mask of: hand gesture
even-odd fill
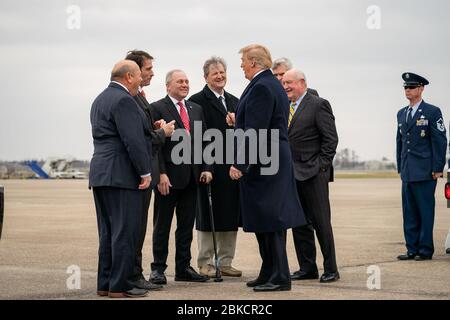
[[[201,173],[200,178],[200,182],[207,184],[208,184],[212,181],[213,177],[211,172],[207,171],[205,171]]]
[[[168,195],[170,190],[170,186],[171,188],[172,186],[168,177],[167,174],[160,174],[160,181],[157,186],[159,192],[163,195]]]
[[[243,175],[241,171],[237,169],[233,166],[231,166],[230,169],[229,174],[230,172],[230,176],[232,180],[236,180],[240,179]]]
[[[228,112],[227,114],[226,121],[229,126],[235,126],[235,113]]]
[[[152,180],[151,176],[149,175],[150,176],[142,177],[141,178],[141,182],[138,188],[141,190],[143,190],[149,188],[150,185]]]

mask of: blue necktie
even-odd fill
[[[407,120],[406,123],[409,124],[412,120],[412,107],[409,107],[407,116]]]

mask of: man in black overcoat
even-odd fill
[[[237,234],[240,221],[239,216],[239,195],[238,182],[231,179],[229,175],[230,164],[226,164],[226,130],[233,130],[227,123],[226,118],[228,112],[234,113],[239,99],[224,90],[227,80],[226,63],[222,58],[213,57],[205,61],[203,68],[206,84],[201,91],[191,96],[189,100],[199,104],[202,108],[207,129],[218,129],[223,137],[223,154],[222,163],[214,163],[214,178],[211,183],[212,204],[219,262],[221,274],[227,276],[240,277],[243,273],[232,266],[232,261],[235,254]],[[200,273],[211,277],[215,277],[214,251],[208,200],[206,186],[200,184],[199,191],[200,204],[198,208],[196,222],[198,245],[198,256],[197,260]]]
[[[263,149],[271,150],[274,143],[276,148],[271,154],[271,162],[267,164],[262,162],[260,157],[256,163],[250,162],[251,156],[250,140],[243,140],[237,147],[235,164],[230,168],[230,177],[240,180],[240,199],[243,228],[245,232],[255,232],[258,242],[262,263],[258,278],[246,284],[257,292],[291,290],[291,285],[285,239],[286,229],[306,224],[306,220],[300,203],[297,194],[289,145],[286,124],[288,120],[288,99],[281,84],[274,76],[270,70],[272,64],[270,52],[264,47],[260,45],[250,45],[240,50],[242,57],[241,67],[246,77],[250,82],[243,93],[237,108],[235,118],[235,130],[240,129],[249,134],[255,131],[259,134],[264,130],[268,130],[266,138],[261,137],[255,142],[258,153]],[[231,114],[228,122],[232,122]]]

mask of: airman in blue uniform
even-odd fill
[[[397,115],[397,164],[402,182],[402,198],[404,234],[408,253],[397,256],[399,260],[414,260],[418,261],[431,259],[434,252],[433,237],[433,230],[435,211],[435,191],[438,178],[443,176],[447,144],[446,130],[440,109],[423,101],[422,96],[425,86],[429,84],[428,80],[416,74],[408,72],[402,75],[404,82],[405,96],[410,102],[408,106],[400,109]]]

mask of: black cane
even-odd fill
[[[215,232],[215,227],[213,211],[212,203],[211,188],[211,183],[207,184],[207,189],[209,204],[209,209],[211,224],[211,229],[213,238],[213,242],[215,258],[215,264],[216,276],[214,280],[214,282],[221,282],[223,281],[220,270],[219,265],[217,250],[217,246]]]
[[[0,186],[0,239],[1,239],[3,223],[4,207],[4,187],[2,186]]]

